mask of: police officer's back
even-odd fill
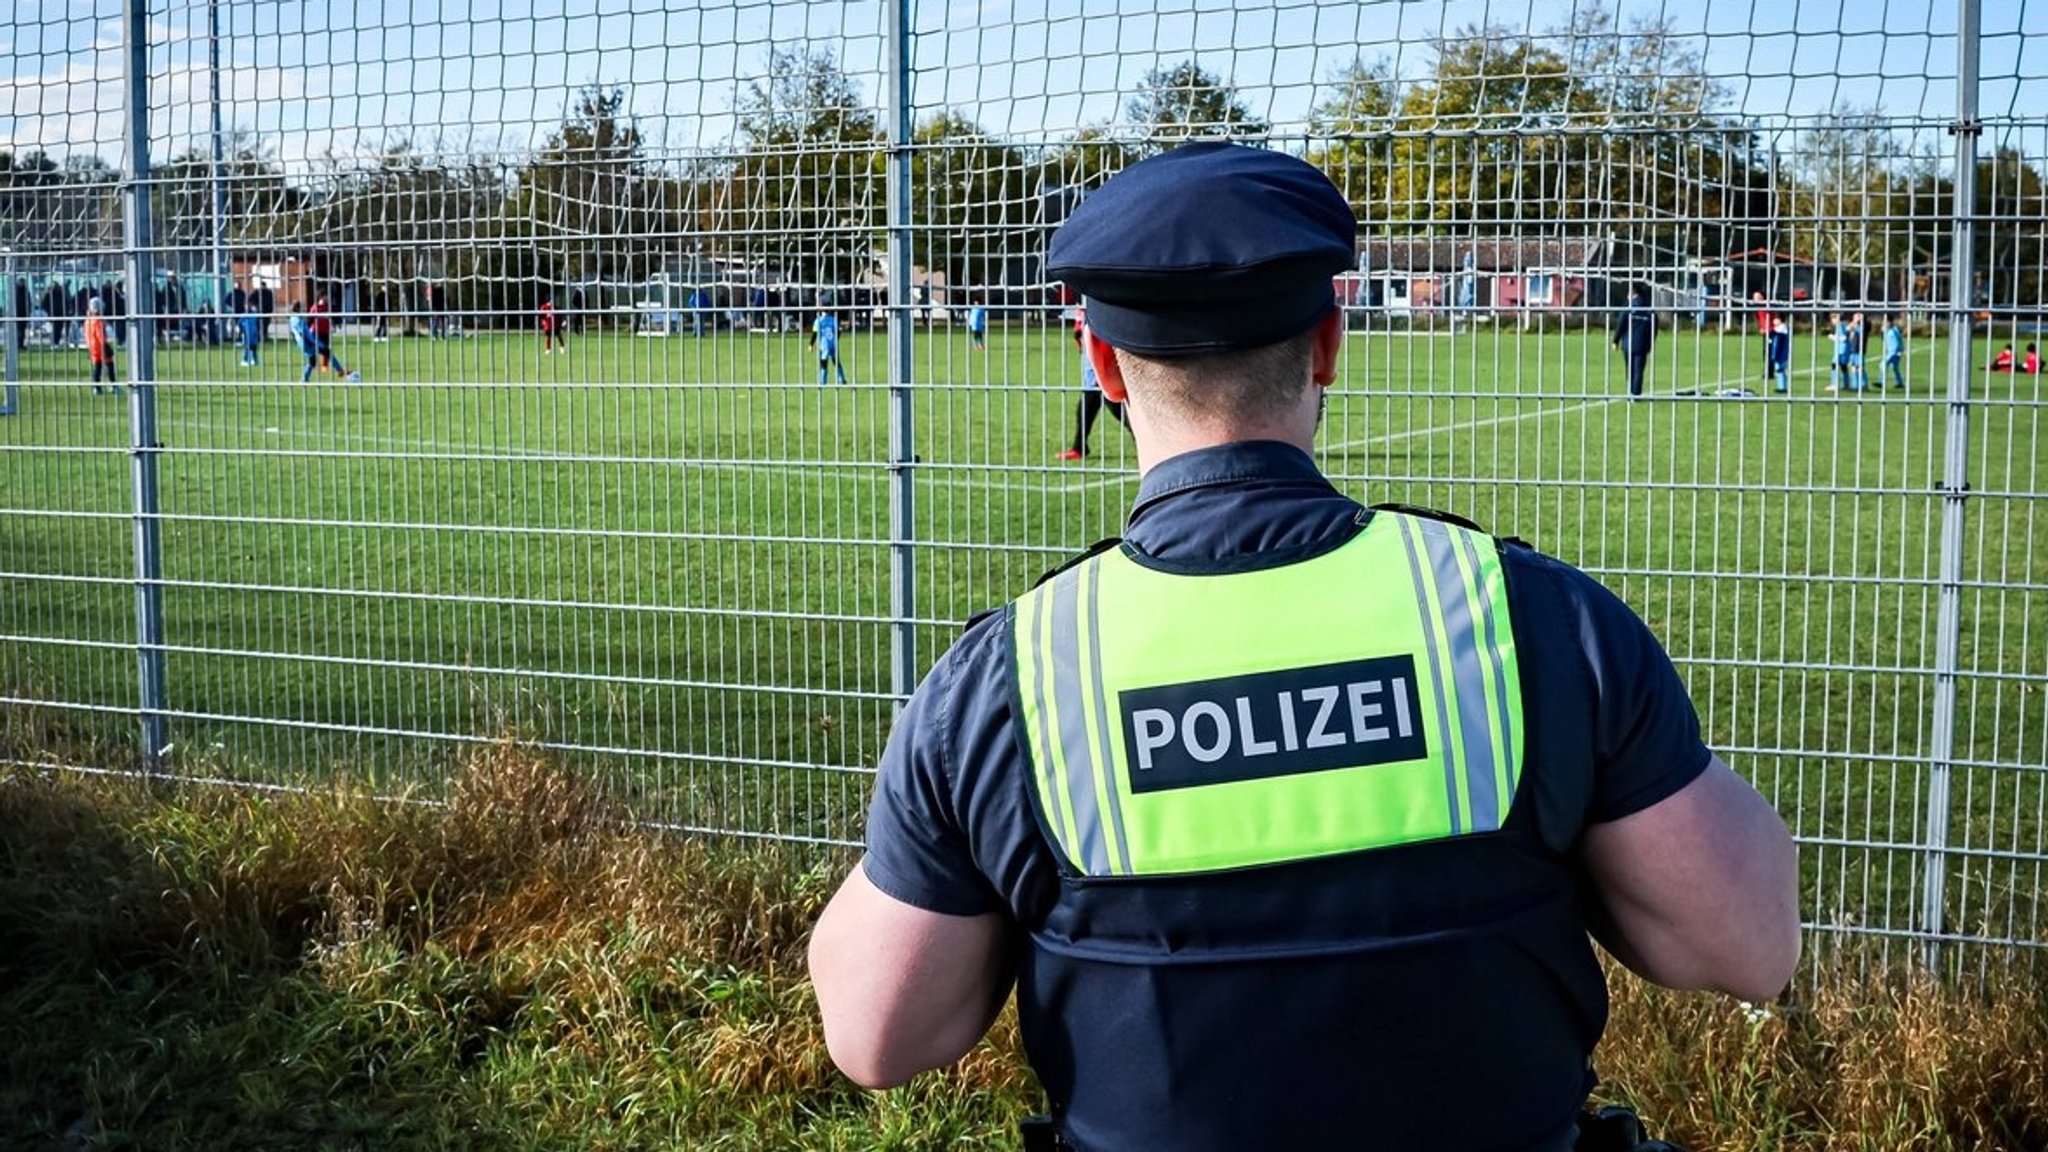
[[[971,629],[934,667],[902,714],[881,765],[865,857],[826,910],[812,939],[812,971],[834,1060],[859,1083],[881,1087],[959,1058],[980,1038],[1014,984],[1027,1050],[1065,1137],[1079,1150],[1387,1147],[1555,1150],[1569,1146],[1607,1004],[1588,929],[1650,979],[1765,998],[1783,986],[1797,953],[1796,874],[1789,837],[1774,812],[1706,749],[1671,663],[1629,610],[1577,570],[1452,521],[1360,506],[1328,485],[1308,453],[1345,336],[1330,277],[1350,265],[1355,222],[1327,178],[1288,156],[1213,143],[1186,147],[1130,168],[1088,198],[1055,237],[1048,267],[1087,298],[1091,357],[1107,399],[1126,401],[1144,479],[1122,543],[1079,560]]]

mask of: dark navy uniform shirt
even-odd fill
[[[1694,711],[1668,658],[1640,620],[1612,594],[1579,571],[1524,547],[1504,548],[1510,605],[1522,661],[1530,756],[1509,822],[1517,843],[1512,852],[1419,845],[1375,854],[1382,870],[1359,880],[1360,900],[1405,900],[1423,888],[1444,908],[1476,909],[1474,894],[1511,890],[1483,871],[1531,859],[1560,876],[1576,874],[1571,855],[1587,823],[1616,820],[1662,801],[1692,781],[1708,763]],[[1058,857],[1039,829],[1012,706],[1011,651],[1001,613],[977,622],[935,665],[902,714],[885,751],[868,824],[866,875],[886,895],[925,910],[956,915],[1003,913],[1036,934],[1063,898]],[[1501,1114],[1521,1117],[1516,1132],[1497,1136],[1485,1127],[1488,1102],[1459,1099],[1460,1069],[1420,1062],[1372,1064],[1378,1082],[1352,1088],[1369,1112],[1445,1106],[1464,1109],[1466,1147],[1540,1148],[1568,1138],[1569,1115],[1554,1115],[1559,1096],[1583,1098],[1586,1059],[1605,1022],[1605,995],[1576,911],[1566,910],[1567,933],[1550,932],[1543,964],[1500,985],[1524,1005],[1485,1005],[1469,986],[1485,974],[1437,962],[1340,970],[1353,985],[1376,976],[1406,983],[1382,989],[1394,1043],[1409,1029],[1447,1061],[1472,1052],[1537,1050],[1562,1067],[1535,1102],[1500,1101]],[[1193,452],[1160,463],[1145,477],[1125,534],[1125,547],[1150,567],[1196,575],[1292,563],[1333,550],[1357,533],[1363,509],[1324,480],[1307,454],[1284,444],[1253,441]],[[1182,1113],[1242,1106],[1176,1097],[1200,1083],[1199,1070],[1180,1070],[1172,1083],[1141,1082],[1160,1061],[1142,1037],[1077,1071],[1072,1047],[1047,1033],[1100,1027],[1111,1004],[1058,1002],[1088,998],[1086,980],[1043,977],[1027,945],[1020,962],[1020,999],[1032,1061],[1058,1108],[1075,1109],[1069,1136],[1089,1152],[1090,1123],[1116,1107]],[[1215,880],[1220,919],[1259,915],[1220,910],[1228,900],[1276,903],[1257,886],[1276,882],[1238,875]],[[1448,1043],[1402,1005],[1472,1004]],[[1300,1045],[1349,1043],[1340,1036],[1311,1042],[1311,1023],[1280,1015],[1226,1026],[1298,1036]],[[1280,1093],[1318,1092],[1284,1058],[1264,1065]],[[1194,881],[1157,906],[1199,917],[1206,890]],[[1201,1142],[1184,1130],[1147,1147],[1254,1146],[1258,1137]],[[1149,1004],[1126,1005],[1122,1028],[1145,1031]],[[1289,893],[1330,880],[1311,871],[1279,881]],[[1114,914],[1141,923],[1149,907],[1136,899]],[[1349,913],[1311,906],[1305,914],[1332,925]],[[1279,995],[1253,998],[1281,1013],[1302,1011]],[[1530,986],[1563,1006],[1527,1005]],[[1128,1147],[1144,1142],[1097,1123]],[[1284,916],[1255,930],[1288,932]],[[1158,1020],[1152,1031],[1171,1034],[1179,1022]],[[1128,1073],[1129,1085],[1098,1083]]]
[[[1645,357],[1650,354],[1656,333],[1656,318],[1647,304],[1631,302],[1617,318],[1614,326],[1612,343],[1621,348],[1630,357]]]

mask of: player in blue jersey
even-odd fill
[[[971,309],[968,316],[968,328],[972,348],[985,351],[988,321],[988,309],[984,304],[976,303]]]
[[[813,322],[810,342],[817,352],[818,360],[818,385],[822,387],[828,382],[828,370],[836,370],[838,382],[843,386],[849,382],[838,355],[838,341],[839,327],[836,314],[830,311],[823,311]]]
[[[253,297],[246,297],[243,302],[238,320],[241,350],[241,365],[249,367],[260,367],[260,352],[262,340],[262,320]]]
[[[1792,338],[1789,326],[1782,316],[1773,318],[1769,344],[1769,366],[1775,381],[1775,391],[1779,393],[1789,393],[1789,372],[1792,354],[1791,349]]]
[[[1885,319],[1882,334],[1883,373],[1877,384],[1882,387],[1887,376],[1890,380],[1894,389],[1905,390],[1907,385],[1903,369],[1903,360],[1905,345],[1903,318],[1888,315]]]

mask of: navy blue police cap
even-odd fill
[[[1303,160],[1277,152],[1218,142],[1188,144],[1126,168],[1084,199],[1051,239],[1047,272],[1083,295],[1089,329],[1119,349],[1162,358],[1266,346],[1306,332],[1335,305],[1332,276],[1353,266],[1356,220],[1347,202],[1324,174]]]

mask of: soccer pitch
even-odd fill
[[[736,332],[654,339],[591,331],[544,358],[535,334],[336,343],[364,384],[299,380],[302,359],[274,341],[259,368],[237,368],[233,348],[164,347],[157,357],[166,662],[178,770],[244,780],[293,779],[337,769],[385,780],[433,777],[459,743],[508,731],[554,744],[609,778],[653,820],[752,835],[857,841],[859,814],[891,714],[892,562],[908,574],[915,667],[926,668],[971,613],[999,605],[1065,556],[1118,531],[1137,484],[1129,435],[1105,413],[1080,464],[1055,459],[1072,435],[1080,362],[1064,326],[999,326],[984,352],[945,326],[915,331],[907,414],[911,520],[894,518],[888,342],[880,331],[848,333],[841,348],[852,385],[821,387],[803,335]],[[1789,396],[1772,395],[1753,334],[1665,333],[1642,402],[1627,403],[1620,360],[1601,333],[1480,326],[1447,331],[1353,331],[1320,437],[1321,463],[1350,495],[1450,509],[1592,571],[1646,617],[1681,665],[1711,742],[1756,781],[1807,844],[1811,921],[1901,927],[1921,863],[1937,730],[1947,343],[1920,333],[1909,346],[1907,391],[1827,394],[1826,341],[1801,334]],[[2047,764],[2048,494],[2035,380],[1977,375],[1970,416],[1947,841],[1964,849],[1949,900],[1957,932],[2038,939]],[[126,753],[137,694],[129,406],[89,391],[83,352],[25,351],[20,414],[0,420],[0,625],[4,692],[44,699],[115,759]]]

